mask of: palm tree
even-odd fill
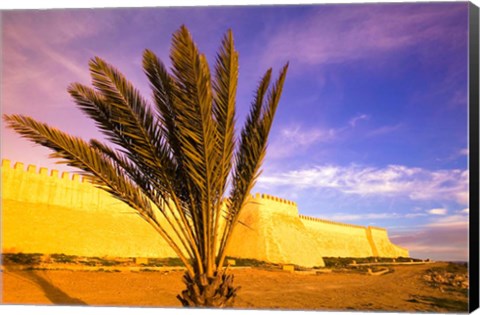
[[[199,53],[186,27],[182,26],[173,36],[170,58],[172,63],[171,74],[152,51],[146,50],[143,56],[143,67],[153,91],[153,108],[120,72],[97,56],[89,62],[93,88],[78,83],[70,84],[68,91],[80,109],[94,121],[111,145],[93,139],[88,142],[24,115],[3,115],[6,123],[23,137],[53,150],[51,157],[76,168],[94,184],[130,206],[164,238],[187,268],[184,277],[186,288],[178,297],[184,306],[224,307],[232,305],[238,288],[233,286],[233,277],[223,266],[232,233],[259,173],[261,164],[266,152],[267,139],[280,97],[288,65],[284,66],[276,82],[270,87],[272,69],[266,72],[260,82],[240,136],[236,140],[235,123],[235,105],[238,71],[238,55],[234,47],[232,32],[228,31],[221,43],[212,78],[205,56]]]

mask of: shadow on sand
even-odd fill
[[[7,271],[14,275],[30,282],[41,288],[45,295],[53,304],[62,305],[89,305],[82,300],[70,296],[52,283],[50,280],[41,275],[39,271],[33,270],[16,270],[13,268],[9,268],[5,265]]]
[[[455,311],[464,312],[468,312],[468,303],[466,302],[453,299],[442,298],[436,297],[417,295],[413,295],[411,299],[407,300],[407,302],[423,304],[435,307],[442,310],[446,310],[450,312]]]

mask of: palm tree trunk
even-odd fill
[[[188,307],[216,307],[220,308],[233,306],[233,305],[237,290],[241,287],[233,287],[233,274],[226,274],[226,272],[216,271],[213,277],[207,277],[207,274],[196,275],[193,280],[188,273],[185,273],[183,280],[187,287],[177,298],[182,302],[183,306]]]

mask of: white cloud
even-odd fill
[[[351,127],[355,127],[358,121],[365,120],[369,119],[369,116],[365,114],[360,114],[362,115],[359,115],[350,119],[349,124]]]
[[[460,211],[458,212],[465,214],[469,214],[469,208],[466,208]]]
[[[337,130],[324,128],[314,128],[306,129],[299,124],[294,124],[282,128],[269,146],[268,153],[268,158],[281,159],[303,153],[311,147],[318,143],[326,142],[334,140],[337,135]]]
[[[306,130],[302,130],[299,124],[295,126],[288,127],[281,130],[281,137],[284,141],[288,141],[296,144],[303,147],[308,146],[314,143],[319,142],[331,140],[335,137],[335,130],[330,129],[325,130],[317,128]]]
[[[366,114],[361,114],[351,118],[345,125],[333,128],[318,127],[314,128],[306,128],[300,123],[291,124],[281,128],[276,137],[269,146],[268,155],[271,158],[279,159],[303,153],[311,147],[318,143],[324,143],[336,140],[350,130],[355,128],[359,121],[368,119],[371,117]]]
[[[430,214],[437,215],[446,215],[448,211],[446,210],[448,209],[442,208],[436,208],[426,211]]]
[[[289,186],[296,189],[333,189],[346,194],[355,194],[363,196],[403,196],[413,200],[444,200],[455,201],[466,206],[468,202],[468,171],[455,169],[451,170],[441,170],[431,171],[420,168],[415,168],[398,165],[390,165],[383,168],[369,167],[354,165],[349,166],[324,165],[306,169],[275,173],[264,174],[258,179],[259,184],[265,187],[278,186]]]

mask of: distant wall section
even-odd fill
[[[324,257],[369,257],[374,256],[374,252],[368,239],[366,233],[366,228],[362,226],[343,224],[315,218],[301,215],[300,218],[311,237],[317,241],[319,247],[322,248],[322,253]]]
[[[228,254],[235,257],[250,258],[276,263],[289,264],[295,264],[303,266],[324,266],[322,254],[322,249],[317,246],[317,242],[307,232],[298,215],[297,203],[280,198],[264,194],[257,194],[249,200],[239,219],[241,223],[236,226],[232,238],[232,245]]]
[[[306,266],[323,266],[323,257],[409,257],[409,251],[391,243],[385,229],[374,227],[368,227],[325,220],[298,214],[297,203],[280,198],[264,194],[258,194],[250,199],[240,218],[241,224],[237,225],[232,241],[234,245],[230,250],[232,256],[247,258],[252,258],[279,263],[291,263]]]
[[[302,215],[300,215],[301,220],[313,238],[318,241],[323,253],[323,257],[409,257],[408,250],[392,244],[388,237],[387,231],[382,228],[341,223]]]

